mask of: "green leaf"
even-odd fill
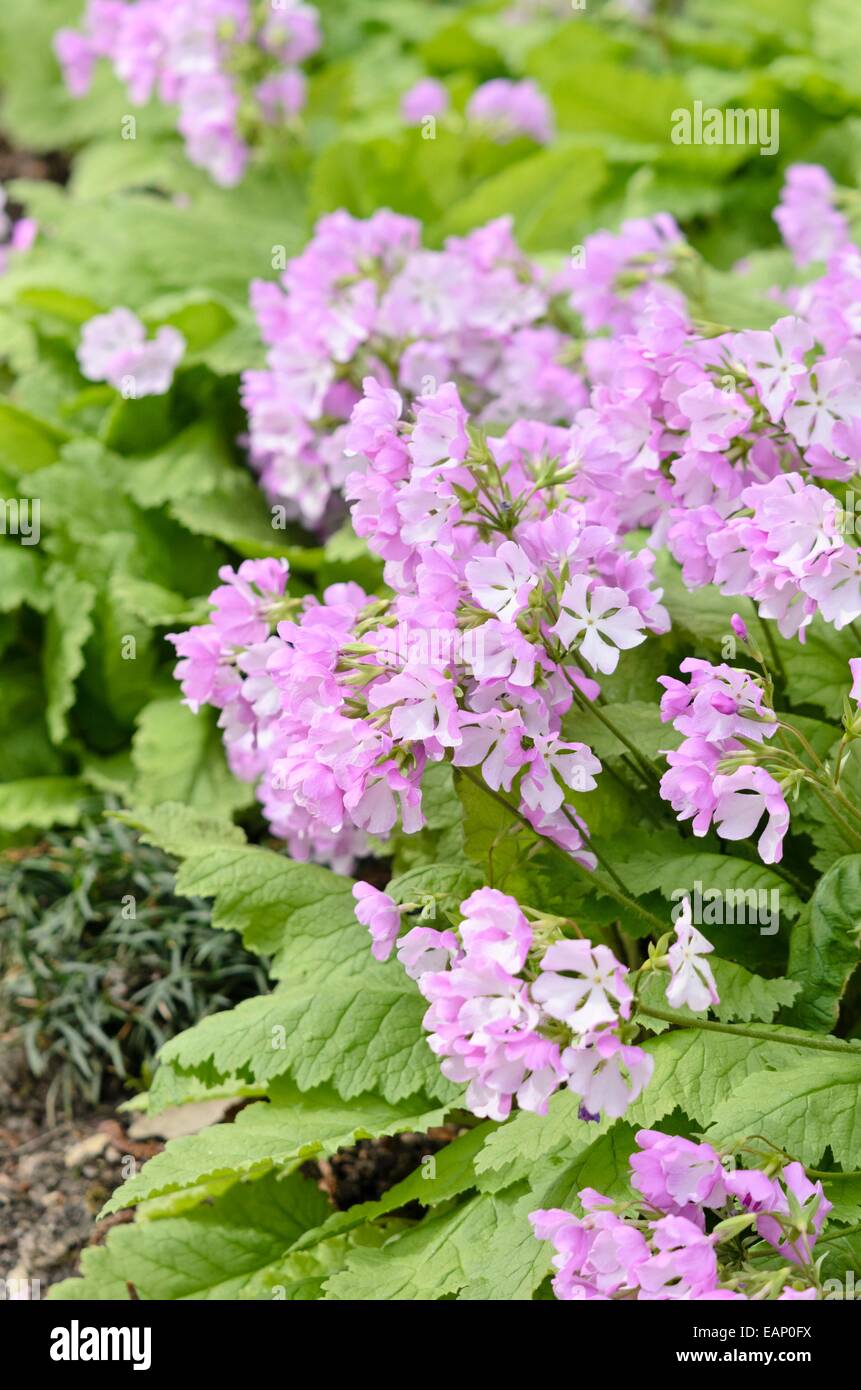
[[[289,978],[293,984],[305,979],[361,976],[370,966],[369,939],[366,930],[356,922],[351,881],[319,866],[295,862],[276,852],[252,846],[203,849],[189,856],[178,874],[177,891],[189,897],[215,897],[212,924],[219,928],[239,931],[247,948],[274,957],[270,971],[274,978]]]
[[[669,901],[678,903],[683,894],[693,894],[698,885],[703,898],[702,923],[705,934],[739,923],[757,929],[759,906],[769,918],[765,930],[771,931],[771,916],[777,912],[787,918],[797,917],[803,905],[796,890],[773,869],[757,860],[747,860],[735,855],[702,848],[702,840],[683,839],[674,832],[652,832],[648,834],[631,834],[623,845],[616,847],[609,841],[603,847],[621,874],[630,892],[636,896],[656,889]]]
[[[167,502],[175,503],[183,499],[198,497],[211,492],[220,485],[229,487],[235,467],[229,448],[216,421],[208,418],[196,422],[171,439],[167,444],[148,457],[139,457],[129,460],[127,467],[127,486],[130,494],[141,507],[155,507]]]
[[[777,1078],[770,1072],[760,1072],[745,1079],[717,1108],[706,1137],[723,1150],[737,1148],[750,1135],[759,1134],[806,1165],[816,1165],[829,1146],[836,1162],[849,1169],[861,1166],[861,1113],[858,1106],[858,1092],[861,1085],[861,1048],[844,1056],[826,1054],[808,1055],[799,1065],[782,1070]]]
[[[760,1039],[738,1033],[711,1031],[691,1026],[648,1040],[643,1046],[654,1058],[654,1071],[648,1087],[625,1115],[629,1123],[652,1125],[677,1108],[683,1111],[695,1122],[702,1125],[710,1123],[717,1106],[728,1097],[737,1094],[741,1085],[749,1075],[780,1069],[782,1090],[784,1072],[808,1056],[797,1043],[803,1034],[772,1028],[774,1038]]]
[[[0,613],[8,613],[25,604],[40,611],[49,603],[49,595],[45,585],[41,560],[33,547],[3,542],[0,546]]]
[[[794,927],[790,944],[789,973],[799,984],[800,992],[790,1017],[791,1023],[821,1032],[833,1032],[838,1020],[841,1000],[861,957],[861,855],[851,855],[841,859],[831,867],[819,882],[812,898],[809,913]]]
[[[280,1259],[296,1240],[325,1217],[328,1205],[313,1183],[295,1174],[282,1179],[272,1174],[256,1182],[239,1182],[225,1194],[180,1216],[115,1227],[104,1245],[83,1251],[81,1279],[68,1279],[51,1289],[50,1298],[57,1300],[122,1300],[130,1298],[129,1284],[140,1300],[235,1300],[260,1272]]]
[[[145,1164],[141,1172],[124,1183],[109,1200],[103,1214],[179,1190],[226,1177],[259,1177],[272,1169],[290,1169],[319,1153],[330,1154],[363,1138],[408,1131],[422,1131],[443,1121],[444,1109],[415,1094],[391,1105],[373,1095],[360,1095],[347,1104],[329,1085],[303,1093],[291,1082],[279,1081],[272,1089],[269,1101],[252,1104],[239,1112],[234,1123],[217,1124],[193,1135],[169,1141],[164,1151]]]
[[[96,590],[92,584],[77,578],[59,566],[51,575],[52,605],[47,618],[42,658],[47,700],[46,716],[49,732],[54,742],[62,743],[68,731],[68,714],[75,701],[75,684],[84,666],[84,649],[93,629],[92,615],[96,599]]]
[[[0,400],[0,468],[17,477],[34,472],[55,462],[59,454],[60,447],[67,437],[63,432],[29,414],[7,400]]]
[[[170,503],[170,513],[194,534],[209,536],[229,544],[245,556],[255,558],[290,554],[290,548],[282,543],[283,532],[276,529],[272,512],[268,510],[262,493],[249,475],[235,472],[217,486],[192,496],[181,496]]]
[[[682,737],[669,725],[662,722],[659,705],[644,701],[613,702],[611,714],[613,724],[622,730],[627,738],[643,754],[654,760],[663,750],[677,747]],[[592,711],[573,710],[564,719],[564,737],[586,742],[601,760],[621,757],[627,753],[626,747]]]
[[[160,1054],[162,1062],[185,1072],[194,1071],[208,1079],[235,1075],[244,1080],[267,1082],[288,1071],[303,1091],[331,1082],[345,1100],[372,1091],[394,1104],[419,1090],[435,1099],[454,1100],[460,1091],[441,1076],[438,1061],[429,1049],[420,1023],[427,1007],[412,982],[395,962],[385,968],[372,961],[364,976],[329,979],[323,973],[317,980],[278,990],[268,996],[246,1000],[233,1009],[210,1017],[167,1043]]]
[[[118,819],[138,830],[142,840],[180,858],[199,853],[203,844],[209,853],[218,849],[246,845],[245,833],[227,818],[213,815],[192,808],[185,804],[167,802],[151,809],[126,811],[116,815]]]
[[[43,829],[58,824],[73,825],[79,821],[87,801],[92,799],[92,792],[85,782],[75,777],[56,776],[52,777],[37,777],[8,782],[0,782],[0,828],[7,831],[15,831],[28,827]]]
[[[518,162],[482,183],[476,190],[451,208],[445,220],[445,233],[463,234],[496,217],[512,215],[519,243],[528,251],[557,250],[570,251],[589,216],[593,199],[602,191],[607,179],[606,162],[599,148],[585,147],[574,142],[560,141],[553,146]]]
[[[141,711],[133,744],[133,760],[137,773],[134,791],[134,798],[145,804],[156,805],[165,802],[180,801],[192,806],[228,813],[237,808],[248,805],[252,797],[249,787],[235,779],[226,765],[221,737],[214,710],[205,709],[195,715],[177,699],[155,699]]]

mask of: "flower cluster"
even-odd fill
[[[640,1202],[616,1202],[588,1187],[579,1193],[582,1218],[560,1209],[535,1211],[530,1218],[537,1238],[551,1241],[555,1251],[553,1289],[558,1299],[685,1300],[816,1299],[819,1278],[813,1260],[814,1242],[831,1207],[820,1182],[813,1184],[797,1161],[777,1170],[726,1168],[711,1145],[648,1130],[637,1133],[638,1150],[631,1156],[631,1185],[641,1196]],[[735,1248],[731,1259],[722,1259],[724,1241],[756,1236],[786,1263],[776,1269],[771,1258],[758,1267],[754,1240],[749,1240],[741,1264]]]
[[[461,904],[457,932],[416,925],[399,937],[402,915],[412,910],[410,903],[399,908],[389,896],[360,881],[354,888],[357,918],[370,928],[375,956],[384,960],[396,946],[398,959],[430,1005],[424,1019],[432,1051],[442,1058],[441,1070],[451,1081],[468,1083],[465,1103],[475,1114],[503,1121],[515,1100],[522,1109],[545,1114],[549,1097],[564,1084],[581,1098],[581,1113],[591,1119],[620,1116],[650,1080],[653,1063],[648,1053],[624,1042],[624,1024],[630,1017],[633,997],[624,967],[607,947],[584,939],[559,939],[545,946],[514,898],[490,887],[479,889]]]
[[[661,701],[661,716],[685,736],[679,748],[665,754],[670,767],[661,780],[661,796],[672,805],[680,820],[691,820],[694,835],[704,836],[713,824],[722,838],[730,840],[746,839],[755,833],[764,815],[767,819],[757,845],[764,863],[774,863],[781,859],[783,839],[789,824],[789,812],[780,784],[767,769],[756,764],[757,749],[748,749],[746,742],[760,745],[777,731],[777,723],[772,711],[765,707],[763,689],[749,672],[723,664],[717,666],[691,657],[681,663],[681,670],[691,677],[687,684],[666,675],[659,680],[666,689]]]
[[[386,837],[399,820],[407,833],[422,827],[421,778],[427,763],[447,759],[495,793],[513,797],[512,813],[592,868],[587,829],[569,794],[593,790],[600,763],[584,743],[564,736],[563,721],[570,708],[588,709],[601,690],[591,673],[612,673],[622,653],[669,625],[652,577],[653,553],[627,549],[620,543],[620,506],[584,475],[577,497],[567,486],[558,453],[565,432],[525,421],[490,441],[474,430],[453,383],[418,399],[413,421],[403,420],[399,394],[369,378],[344,439],[356,464],[347,484],[356,531],[385,562],[384,576],[393,596],[375,600],[354,584],[333,586],[321,599],[294,600],[291,615],[274,624],[247,648],[224,644],[218,629],[192,629],[198,657],[180,671],[187,697],[220,703],[231,765],[242,775],[261,775],[259,795],[274,829],[298,814],[330,836],[348,828]],[[214,645],[233,676],[226,685],[210,664]]]
[[[552,110],[547,100],[532,81],[525,79],[519,82],[498,78],[479,86],[471,96],[465,111],[467,130],[486,137],[499,144],[505,144],[519,137],[526,137],[540,144],[547,144],[553,139],[554,127]],[[417,83],[404,94],[401,104],[401,116],[406,125],[419,125],[430,117],[444,117],[449,110],[450,98],[447,89],[437,80],[427,78]]]
[[[165,394],[170,388],[176,367],[184,355],[186,342],[182,334],[170,325],[161,326],[152,339],[148,340],[146,327],[131,310],[121,307],[89,320],[84,326],[77,354],[81,373],[89,380],[108,383],[129,398]]]
[[[299,65],[320,47],[317,9],[301,0],[279,0],[278,4],[259,8],[250,0],[89,0],[82,32],[62,28],[55,37],[55,47],[69,90],[78,98],[88,92],[98,60],[107,59],[137,105],[147,102],[155,91],[163,102],[179,106],[179,126],[189,158],[225,187],[237,184],[245,173],[255,132],[264,124],[280,123],[296,115],[305,105],[305,78]]]
[[[527,136],[541,145],[552,141],[554,131],[552,111],[547,100],[534,83],[528,79],[518,81],[496,78],[478,87],[469,100],[466,112],[468,123],[486,132],[497,143],[506,143],[520,136]]]
[[[412,402],[442,380],[456,380],[467,408],[493,431],[518,418],[564,426],[559,452],[568,467],[615,497],[626,525],[650,528],[654,545],[667,545],[691,588],[713,583],[726,596],[745,596],[788,637],[803,637],[816,614],[840,630],[861,615],[861,559],[834,488],[852,478],[861,459],[861,392],[855,366],[861,320],[861,259],[840,225],[823,245],[824,223],[798,194],[820,175],[798,165],[790,171],[778,217],[793,246],[819,236],[810,254],[830,253],[826,274],[784,294],[770,330],[698,329],[682,289],[695,258],[671,217],[661,215],[590,236],[566,269],[554,277],[541,276],[518,252],[506,223],[495,223],[435,253],[421,249],[417,224],[385,212],[361,223],[342,213],[323,219],[309,248],[284,272],[283,287],[256,284],[252,298],[270,354],[267,372],[246,374],[245,387],[252,457],[266,491],[315,524],[345,477],[344,428],[365,374]],[[585,334],[579,341],[564,331],[562,311],[579,316]]]
[[[280,285],[261,281],[252,283],[251,300],[268,353],[266,370],[245,372],[242,399],[248,413],[250,457],[266,493],[312,527],[324,521],[354,464],[343,454],[346,425],[368,375],[382,387],[395,388],[409,401],[434,391],[436,383],[456,379],[464,403],[480,419],[498,427],[520,418],[569,422],[588,399],[585,385],[570,363],[571,344],[562,331],[548,322],[551,294],[549,279],[526,259],[511,236],[510,219],[500,219],[462,239],[450,238],[441,252],[422,248],[420,223],[382,210],[365,222],[340,211],[322,218],[308,247],[282,272]],[[423,83],[417,106],[429,98]]]

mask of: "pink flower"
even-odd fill
[[[445,87],[438,81],[428,78],[418,82],[405,93],[401,102],[401,117],[406,125],[419,125],[428,117],[437,117],[445,114],[449,106],[449,96]]]
[[[850,672],[852,679],[852,687],[850,693],[851,698],[857,703],[861,703],[861,658],[850,658],[849,663]]]
[[[459,929],[459,934],[471,963],[492,962],[513,975],[522,969],[532,942],[532,930],[514,898],[490,887],[474,891],[461,905],[460,910],[463,916]]]
[[[466,431],[467,415],[460,401],[456,386],[447,382],[432,395],[420,396],[417,401],[416,420],[409,442],[409,452],[417,468],[423,471],[431,469],[437,465],[464,461],[470,443]]]
[[[649,1249],[643,1234],[610,1211],[591,1211],[581,1220],[560,1208],[531,1212],[529,1219],[538,1238],[552,1241],[556,1253],[552,1262],[558,1271],[553,1281],[553,1288],[557,1298],[564,1301],[610,1297],[622,1291],[636,1289],[639,1282],[639,1270],[649,1257]]]
[[[175,369],[185,352],[186,343],[181,333],[169,326],[159,328],[154,339],[146,342],[144,325],[129,309],[119,308],[88,321],[83,330],[78,355],[82,374],[92,380],[106,380],[118,390],[130,389],[130,394],[135,397],[163,394],[170,389]]]
[[[745,766],[728,775],[715,777],[714,790],[717,799],[714,811],[714,818],[720,837],[730,840],[745,839],[753,835],[764,814],[768,819],[758,841],[758,850],[764,864],[779,862],[782,856],[782,842],[789,825],[789,811],[779,785],[763,767]]]
[[[709,1296],[715,1288],[717,1280],[717,1260],[711,1239],[703,1234],[697,1225],[682,1216],[669,1215],[654,1223],[653,1243],[658,1251],[639,1267],[640,1299],[648,1301],[658,1299],[677,1300]]]
[[[593,1115],[604,1113],[611,1118],[619,1118],[648,1083],[652,1074],[654,1064],[652,1056],[637,1047],[624,1045],[611,1033],[603,1032],[593,1037],[586,1036],[577,1047],[569,1047],[562,1053],[562,1062],[568,1072],[568,1087],[581,1096],[585,1107]]]
[[[541,974],[532,986],[532,996],[551,1016],[564,1022],[576,1033],[582,1036],[595,1033],[603,1027],[616,1025],[620,1019],[630,1017],[632,994],[627,984],[625,967],[618,961],[608,947],[601,945],[594,946],[587,940],[565,940],[553,944],[547,949],[541,962]]]
[[[354,884],[352,892],[356,903],[355,914],[359,922],[368,927],[372,938],[372,953],[378,961],[386,961],[392,952],[400,930],[400,911],[392,898],[366,882],[360,881]]]
[[[483,608],[492,613],[503,623],[510,623],[526,608],[531,592],[538,582],[538,577],[534,572],[527,556],[517,544],[511,541],[504,541],[498,547],[494,555],[481,557],[466,564],[465,573],[472,595]]]
[[[807,375],[803,357],[813,346],[813,336],[806,324],[796,317],[788,316],[777,320],[769,332],[751,330],[735,336],[734,349],[748,371],[772,420],[779,420],[787,406],[795,397],[799,380]]]
[[[818,444],[827,450],[831,447],[835,425],[849,421],[861,414],[861,391],[850,363],[844,359],[819,360],[811,369],[806,379],[798,382],[795,401],[785,409],[784,417],[787,428],[802,449]]]
[[[394,738],[406,740],[435,740],[444,747],[456,747],[460,741],[457,720],[457,712],[450,681],[436,669],[419,663],[410,662],[400,674],[376,683],[369,692],[368,705],[371,710],[383,710],[390,707],[389,724]]]
[[[635,1135],[640,1149],[631,1156],[632,1186],[641,1192],[650,1204],[668,1215],[683,1215],[701,1226],[702,1219],[697,1210],[701,1207],[718,1208],[727,1200],[723,1169],[716,1151],[706,1143],[696,1144],[686,1139],[649,1130],[641,1130]]]
[[[438,931],[431,928],[418,926],[413,928],[397,943],[397,958],[409,977],[418,980],[426,971],[443,971],[449,963],[456,963],[462,953],[457,936],[451,931]]]
[[[499,78],[489,81],[475,90],[467,106],[467,120],[474,124],[485,127],[493,138],[503,143],[522,135],[528,135],[538,143],[549,143],[553,136],[553,119],[551,109],[546,99],[531,80],[517,82]]]
[[[283,596],[289,571],[288,561],[283,560],[245,560],[235,572],[230,566],[222,566],[218,575],[225,583],[213,591],[210,600],[213,606],[212,623],[226,644],[246,646],[262,641],[269,635],[270,627],[266,614],[273,602]]]

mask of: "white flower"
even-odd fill
[[[676,923],[676,942],[669,948],[668,955],[672,976],[666,991],[666,998],[671,1007],[678,1008],[686,1006],[696,1012],[701,1012],[720,1002],[711,967],[704,958],[715,947],[692,925],[690,899],[686,896],[683,901],[682,913]]]
[[[620,649],[627,650],[642,642],[644,621],[638,610],[629,603],[628,596],[623,589],[598,585],[591,587],[596,581],[582,573],[566,583],[561,599],[561,615],[552,629],[569,649],[580,636],[580,652],[593,668],[609,675],[616,669]]]
[[[493,613],[503,622],[512,622],[516,616],[526,608],[531,591],[539,581],[525,552],[514,542],[506,541],[499,546],[494,556],[481,557],[468,563],[465,569],[466,578],[473,596],[486,610]]]

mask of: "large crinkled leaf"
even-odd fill
[[[521,245],[528,251],[556,250],[571,253],[572,229],[587,218],[593,199],[603,189],[608,177],[607,165],[600,148],[579,143],[564,141],[521,160],[482,182],[476,189],[450,208],[444,222],[445,233],[461,234],[499,216],[513,216],[516,234]]]
[[[43,611],[51,599],[45,586],[41,559],[32,544],[23,544],[2,540],[0,544],[0,613],[8,613],[24,604]]]
[[[630,892],[638,896],[656,889],[669,901],[679,903],[683,894],[699,893],[700,920],[694,919],[704,934],[717,940],[724,926],[749,925],[752,932],[764,926],[767,932],[779,923],[780,916],[790,919],[797,917],[803,905],[798,892],[775,870],[759,861],[704,848],[701,841],[683,839],[672,832],[652,832],[648,834],[632,834],[625,841],[605,846]]]
[[[92,615],[96,598],[96,588],[86,581],[78,579],[70,572],[57,567],[51,575],[52,600],[46,623],[45,642],[43,649],[43,671],[47,696],[46,719],[51,738],[57,743],[63,743],[68,731],[68,715],[75,701],[75,685],[84,664],[84,649],[93,630]]]
[[[177,802],[166,802],[152,808],[138,808],[118,814],[118,818],[138,831],[143,841],[179,858],[200,854],[203,846],[208,853],[223,848],[230,849],[248,844],[244,831],[227,818]]]
[[[225,820],[174,803],[152,808],[138,808],[124,819],[143,832],[144,838],[183,859],[177,879],[177,891],[185,896],[214,898],[212,924],[219,929],[239,931],[247,948],[272,958],[270,974],[296,984],[306,979],[354,976],[369,971],[371,961],[367,931],[356,922],[351,880],[318,865],[294,861],[275,851],[247,844],[243,832]]]
[[[846,1053],[811,1053],[798,1065],[781,1071],[778,1077],[767,1071],[748,1077],[716,1108],[707,1138],[721,1148],[736,1148],[750,1135],[763,1135],[770,1143],[808,1165],[816,1165],[829,1147],[836,1162],[852,1170],[861,1167],[861,1111],[858,1100],[861,1083],[861,1046]]]
[[[444,1109],[416,1094],[393,1106],[373,1095],[358,1096],[348,1104],[329,1086],[303,1093],[295,1085],[281,1081],[272,1088],[270,1101],[252,1104],[240,1111],[234,1122],[211,1126],[196,1134],[175,1139],[112,1195],[105,1208],[105,1214],[157,1196],[226,1177],[258,1177],[272,1169],[294,1168],[300,1162],[321,1152],[330,1153],[359,1139],[415,1129],[420,1132],[443,1121]]]
[[[841,859],[831,867],[819,882],[812,898],[809,911],[793,929],[789,959],[789,973],[798,982],[800,991],[790,1017],[792,1024],[822,1032],[831,1032],[837,1024],[841,1002],[849,981],[861,958],[861,855],[851,855]]]
[[[140,713],[134,738],[132,754],[136,771],[135,798],[145,804],[179,801],[210,811],[228,812],[248,804],[252,797],[250,788],[236,779],[226,765],[222,741],[214,711],[206,708],[195,715],[177,698],[153,699]]]
[[[234,1300],[259,1272],[278,1260],[303,1233],[325,1219],[327,1204],[312,1182],[296,1174],[281,1179],[271,1174],[256,1182],[240,1182],[210,1204],[200,1205],[183,1215],[117,1227],[111,1231],[105,1245],[85,1250],[82,1259],[82,1278],[65,1280],[50,1291],[52,1300],[124,1300],[130,1298],[129,1284],[139,1300]]]
[[[288,1072],[303,1091],[332,1081],[346,1100],[370,1090],[394,1103],[418,1091],[441,1100],[453,1100],[460,1092],[440,1075],[439,1064],[427,1045],[420,1021],[427,1007],[413,984],[396,963],[383,968],[372,961],[365,975],[329,980],[324,974],[316,981],[278,989],[271,995],[242,1001],[236,1008],[210,1017],[166,1044],[159,1055],[163,1063],[187,1072],[193,1070],[208,1080],[236,1075],[240,1080],[267,1082]]]
[[[41,829],[56,825],[73,825],[79,821],[87,800],[93,796],[91,790],[82,779],[65,776],[31,778],[10,782],[0,782],[0,830],[15,831],[28,827]]]

